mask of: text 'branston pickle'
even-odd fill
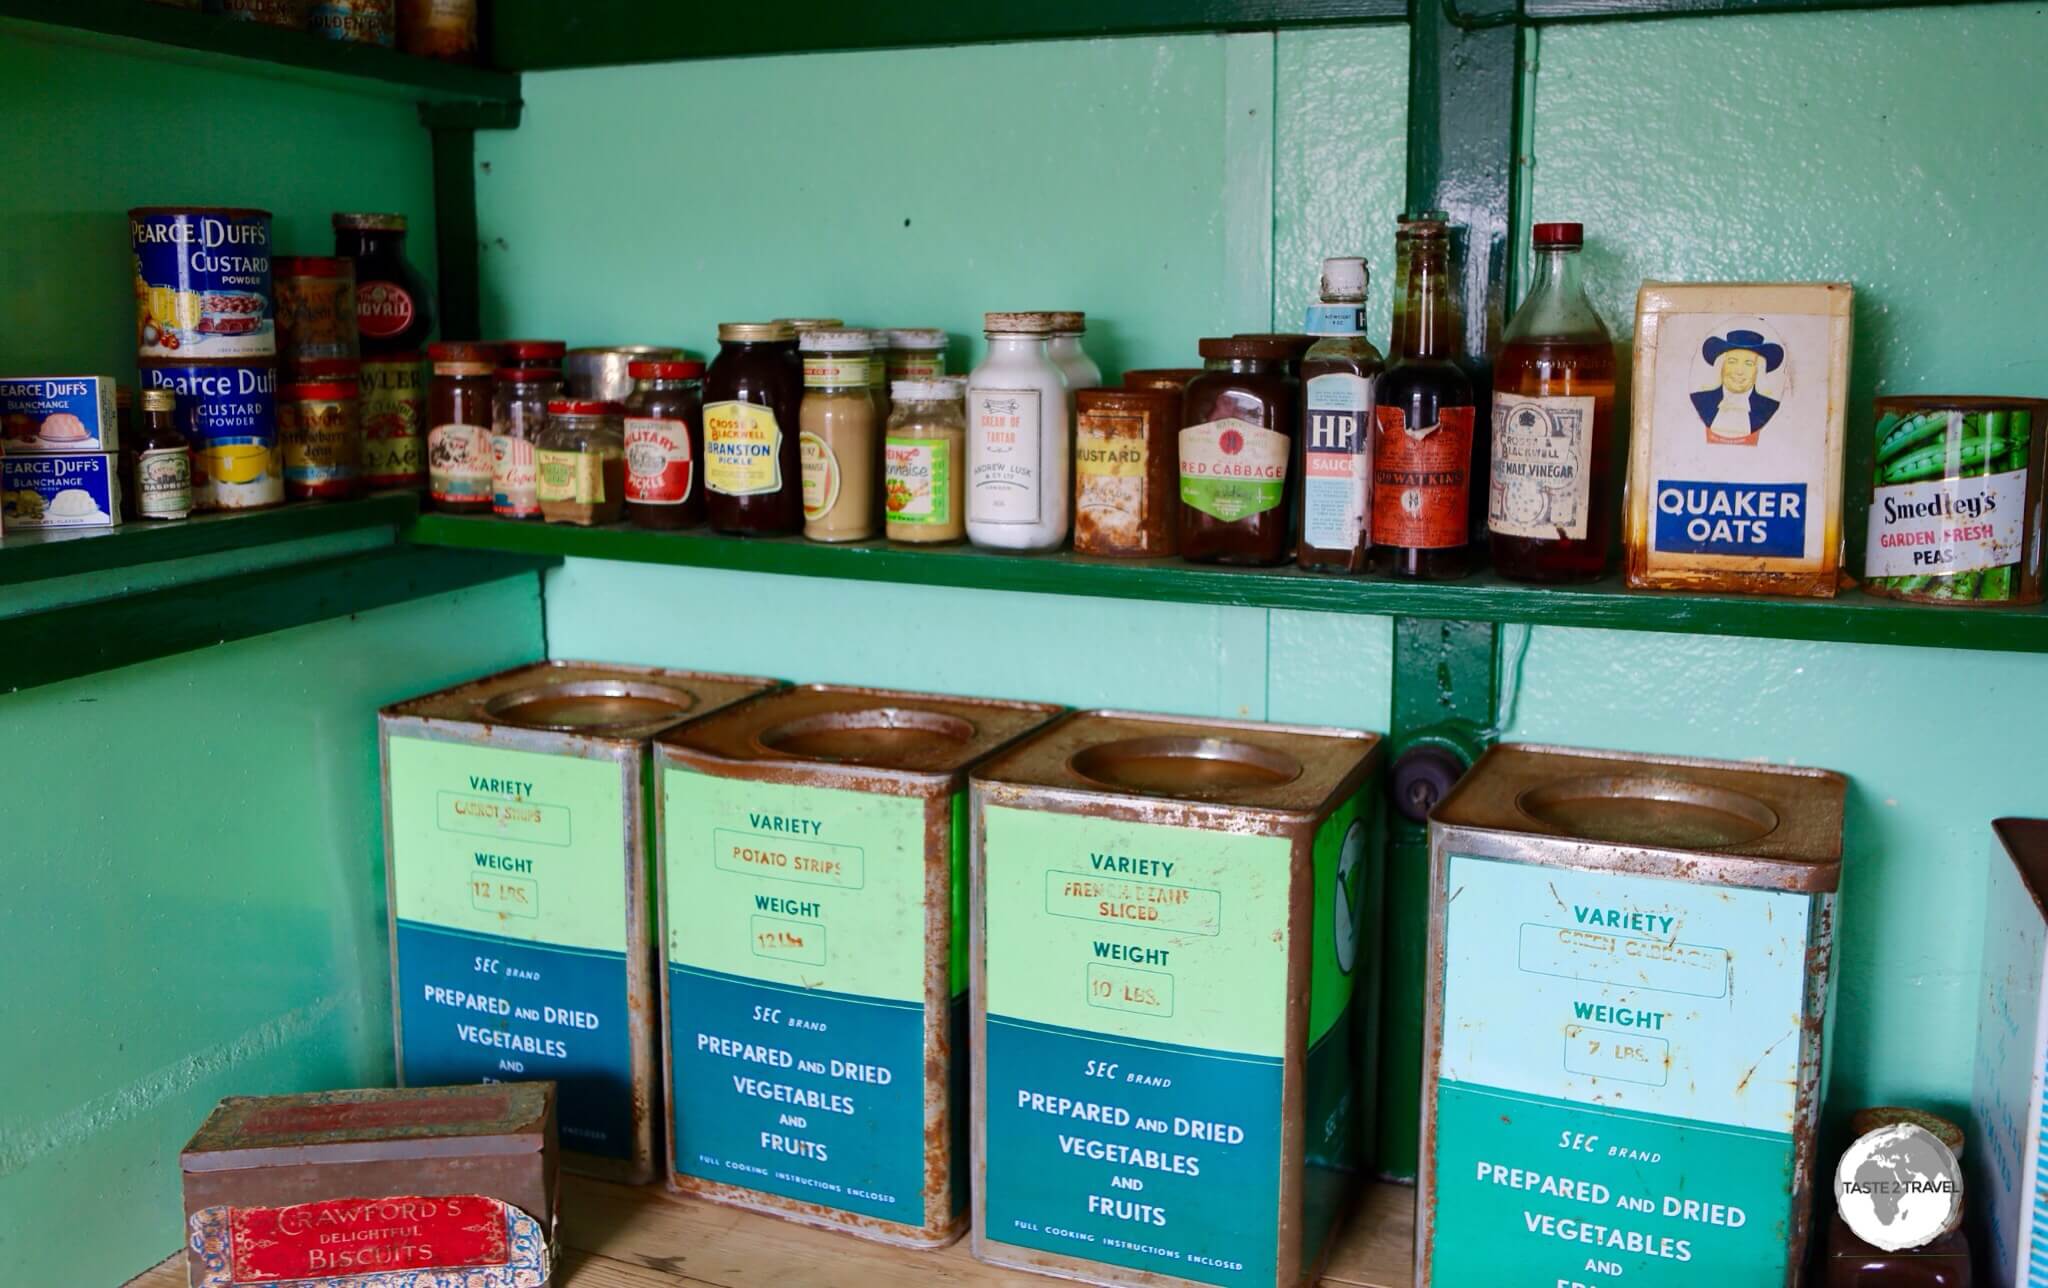
[[[1376,734],[1109,712],[1079,713],[986,764],[974,774],[974,903],[975,1255],[982,1260],[1105,1284],[1285,1287],[1314,1278],[1373,1151],[1381,894],[1374,780],[1382,755]]]
[[[960,1235],[966,1212],[966,772],[976,761],[1045,723],[1059,708],[1046,705],[812,685],[782,692],[664,735],[658,742],[665,1003],[671,1089],[672,1187],[686,1193],[907,1246],[939,1246]]]
[[[557,661],[518,668],[389,707],[380,713],[398,1070],[405,1086],[551,1079],[560,1086],[560,1134],[570,1168],[611,1179],[644,1183],[655,1175],[660,1062],[655,1042],[650,863],[644,792],[650,740],[656,733],[775,687],[769,679]]]
[[[1664,1288],[1792,1288],[1800,1282],[1813,1199],[1826,1006],[1833,961],[1833,903],[1840,873],[1845,779],[1821,770],[1502,744],[1487,752],[1431,814],[1432,885],[1416,1282],[1445,1285],[1638,1281]]]

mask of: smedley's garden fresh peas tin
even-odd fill
[[[1314,1279],[1373,1154],[1381,883],[1374,780],[1383,754],[1376,734],[1099,711],[1077,714],[986,764],[974,774],[974,1254],[982,1260],[1101,1284],[1291,1287]]]
[[[398,1075],[405,1086],[549,1080],[559,1084],[560,1137],[568,1167],[612,1180],[643,1183],[656,1175],[659,1083],[646,795],[649,741],[656,733],[776,687],[774,680],[639,667],[552,661],[514,669],[388,707],[380,713]]]
[[[904,1246],[937,1247],[959,1237],[966,1215],[967,769],[983,757],[1046,723],[1060,708],[1040,704],[810,685],[778,693],[665,734],[657,742],[666,1022],[669,1060],[672,1189]]]
[[[1864,585],[1869,594],[1955,606],[2041,603],[2044,444],[2048,444],[2048,400],[1980,397],[1878,397]]]
[[[1809,1239],[1846,780],[1823,770],[1503,744],[1487,751],[1430,815],[1432,884],[1417,1241],[1417,1284],[1653,1284],[1661,1288],[1797,1288]]]
[[[222,207],[144,207],[129,211],[139,354],[143,359],[270,358],[277,352],[271,257],[272,217],[268,211]]]

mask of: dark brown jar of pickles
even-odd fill
[[[720,349],[705,379],[703,416],[705,505],[709,525],[719,532],[741,535],[785,535],[800,532],[803,522],[798,419],[802,395],[802,372],[793,325],[778,323],[722,323],[719,328]]]
[[[636,386],[624,405],[624,437],[627,471],[624,485],[627,517],[641,527],[670,530],[695,527],[704,521],[704,490],[699,479],[702,458],[703,364],[695,360],[631,362],[628,371]]]
[[[1179,438],[1180,554],[1191,561],[1259,565],[1279,564],[1293,558],[1291,522],[1295,484],[1292,468],[1298,384],[1286,373],[1293,346],[1287,340],[1270,338],[1208,338],[1199,342],[1206,370],[1186,385]]]

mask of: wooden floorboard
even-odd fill
[[[1054,1282],[1040,1276],[982,1265],[971,1258],[966,1239],[936,1253],[905,1250],[700,1201],[670,1197],[658,1187],[628,1187],[569,1177],[565,1183],[561,1227],[567,1249],[552,1288],[880,1288],[911,1284],[917,1288],[1022,1288]],[[1381,1184],[1370,1191],[1340,1239],[1322,1283],[1327,1288],[1409,1288],[1412,1278],[1413,1190]],[[182,1253],[131,1280],[127,1288],[187,1288]]]

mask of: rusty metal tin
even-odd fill
[[[1996,821],[1987,889],[1974,1084],[1970,1105],[1967,1203],[1984,1236],[1979,1251],[1991,1288],[2008,1288],[2033,1282],[2048,1251],[2048,1226],[2040,1213],[2040,1197],[2048,1187],[2048,1047],[2048,820],[2005,817]]]
[[[1074,475],[1075,497],[1075,553],[1120,557],[1161,557],[1176,552],[1179,521],[1178,460],[1181,396],[1176,390],[1126,388],[1078,390]]]
[[[1596,1260],[1602,1277],[1669,1287],[1797,1285],[1810,1233],[1846,779],[1827,770],[1506,744],[1488,750],[1431,814],[1432,888],[1417,1245],[1417,1284],[1575,1280]]]
[[[1345,730],[1100,711],[1077,713],[975,771],[973,782],[974,1255],[983,1261],[1110,1285],[1299,1285],[1318,1273],[1372,1153],[1380,892],[1375,779],[1383,756],[1378,735]]]
[[[966,1022],[966,778],[970,766],[1058,715],[1052,705],[819,685],[787,690],[664,735],[657,742],[665,1038],[669,1055],[671,1187],[680,1192],[906,1246],[941,1247],[965,1227],[966,1060],[960,1058]]]
[[[388,1284],[398,1272],[427,1268],[471,1271],[462,1281],[489,1288],[546,1283],[554,1252],[558,1203],[555,1086],[545,1082],[513,1085],[334,1091],[222,1100],[181,1153],[190,1283],[196,1288],[314,1280],[338,1288]]]
[[[385,708],[380,714],[398,1076],[408,1085],[547,1078],[561,1083],[564,1159],[572,1171],[642,1184],[655,1176],[660,1061],[656,1038],[646,781],[651,737],[776,687],[771,679],[620,665],[549,661],[502,672]]]

